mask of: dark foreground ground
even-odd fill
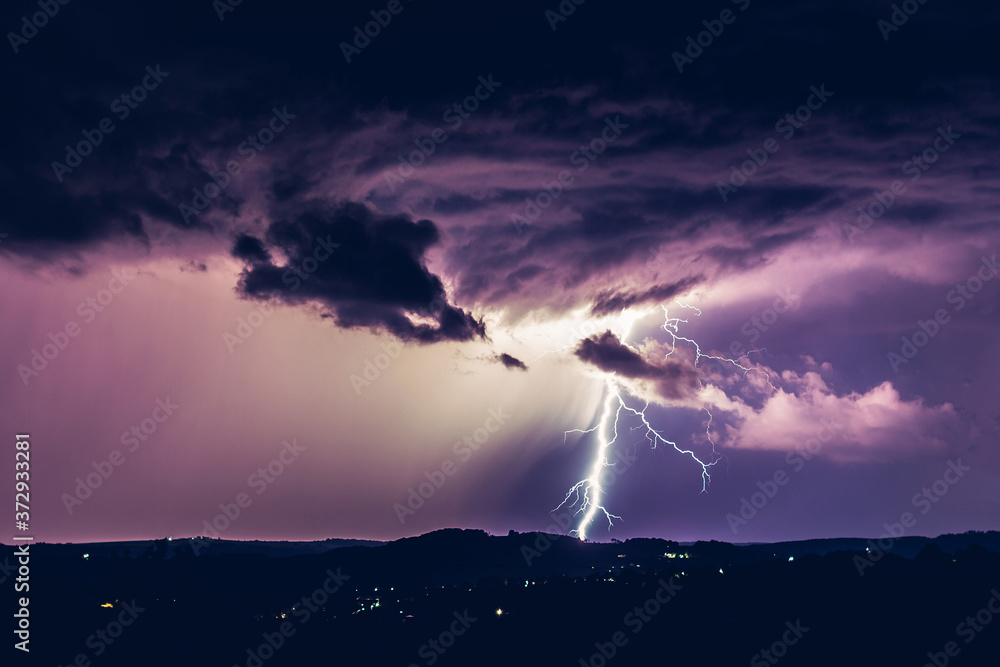
[[[493,537],[478,531],[449,530],[385,544],[335,541],[308,544],[169,541],[103,545],[36,545],[30,548],[30,592],[15,593],[17,559],[11,547],[0,548],[5,627],[4,665],[200,665],[260,667],[282,665],[472,666],[507,665],[670,665],[953,665],[960,667],[1000,664],[1000,533],[980,533],[883,541],[885,552],[864,540],[831,540],[740,547],[716,542],[683,545],[658,539],[587,545],[566,537],[520,534]],[[30,596],[30,656],[13,649],[16,598]]]

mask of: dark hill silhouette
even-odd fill
[[[106,544],[36,544],[31,547],[32,664],[69,665],[80,655],[94,665],[243,665],[247,667],[328,664],[407,665],[603,665],[700,665],[771,664],[760,651],[781,652],[781,665],[924,664],[955,641],[954,665],[995,665],[1000,641],[1000,613],[991,624],[982,623],[994,592],[1000,606],[1000,534],[980,533],[894,540],[884,552],[867,540],[814,540],[776,544],[734,545],[715,541],[685,544],[659,539],[631,539],[623,542],[585,543],[569,536],[516,532],[494,537],[482,531],[449,529],[383,544],[349,540],[306,543],[169,540]],[[126,628],[113,625],[134,607],[141,610]],[[14,548],[2,547],[0,561],[9,570]],[[981,631],[961,625],[979,614]],[[105,643],[99,633],[122,632]]]

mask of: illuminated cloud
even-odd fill
[[[924,399],[903,400],[890,381],[885,381],[865,392],[854,392],[838,395],[817,372],[809,371],[802,374],[788,371],[781,374],[779,389],[767,397],[760,409],[754,409],[738,398],[732,399],[717,388],[707,389],[701,396],[709,404],[734,414],[737,418],[727,428],[725,446],[742,449],[788,451],[819,447],[818,455],[839,462],[884,462],[946,453],[951,439],[959,435],[956,426],[957,413],[953,405],[947,402],[937,406],[926,405]]]

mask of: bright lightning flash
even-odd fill
[[[702,492],[706,492],[711,479],[709,469],[723,459],[716,452],[709,431],[713,417],[707,407],[703,407],[708,415],[707,436],[713,447],[711,460],[704,460],[691,450],[683,449],[674,442],[667,439],[651,425],[646,416],[647,402],[641,410],[629,407],[624,397],[628,395],[624,387],[611,372],[606,378],[607,393],[599,422],[595,427],[586,430],[574,429],[565,432],[564,439],[571,433],[596,433],[597,445],[589,476],[573,485],[557,508],[578,506],[575,515],[582,514],[577,528],[570,532],[585,540],[587,532],[599,512],[608,520],[609,528],[613,526],[613,520],[622,518],[610,513],[602,503],[604,491],[601,477],[606,468],[613,466],[608,457],[609,450],[616,444],[619,434],[618,430],[620,418],[623,411],[630,413],[641,420],[645,435],[651,446],[655,449],[658,443],[669,445],[678,452],[690,456],[702,469]],[[672,338],[671,350],[664,356],[669,357],[676,349],[677,341],[683,341],[695,346],[695,367],[703,356],[731,364],[744,372],[744,377],[751,371],[761,373],[772,388],[769,376],[758,369],[743,366],[736,360],[704,354],[694,340],[678,335],[680,325],[688,320],[670,317],[667,307],[663,306],[665,321],[662,327]],[[620,338],[621,344],[639,316],[628,316],[624,334]],[[701,313],[699,309],[678,302],[680,306]]]

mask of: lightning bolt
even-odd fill
[[[598,447],[589,477],[576,483],[567,493],[563,501],[556,509],[557,511],[572,499],[571,507],[579,503],[580,507],[575,514],[584,513],[578,528],[574,532],[582,539],[586,539],[586,529],[593,521],[598,511],[602,512],[608,520],[610,528],[614,518],[622,519],[608,512],[601,503],[603,492],[601,476],[605,468],[611,465],[607,459],[607,452],[617,440],[619,418],[624,405],[612,373],[606,378],[607,390],[603,412],[598,425],[589,430],[572,429],[564,433],[564,445],[568,435],[573,432],[586,433],[597,431]],[[613,411],[615,420],[612,425],[613,437],[608,440],[607,427]],[[618,407],[614,408],[615,399],[617,399]]]
[[[671,336],[671,349],[665,356],[670,357],[676,349],[678,340],[689,343],[694,347],[696,355],[694,364],[698,366],[699,361],[703,357],[730,364],[743,371],[744,378],[750,372],[759,373],[764,376],[765,380],[772,390],[778,391],[770,381],[770,377],[767,373],[756,368],[744,366],[736,360],[725,357],[703,354],[697,342],[691,339],[678,335],[680,324],[690,322],[685,319],[670,317],[668,307],[664,304],[662,308],[666,322],[660,327]],[[694,310],[698,316],[702,314],[701,310],[693,306],[676,301],[683,308]],[[754,349],[747,352],[747,354],[762,351]]]
[[[706,493],[711,480],[710,469],[725,458],[717,453],[710,432],[713,416],[707,407],[702,407],[708,415],[705,433],[708,441],[712,445],[711,458],[703,461],[693,450],[684,449],[665,437],[652,426],[645,413],[649,405],[647,401],[641,410],[629,406],[625,399],[629,395],[612,372],[606,378],[606,395],[602,412],[597,425],[590,429],[571,429],[564,432],[564,445],[570,433],[596,434],[597,445],[589,475],[572,486],[556,510],[565,506],[578,508],[573,515],[582,515],[576,529],[570,532],[583,540],[596,517],[601,513],[607,520],[610,529],[621,517],[610,513],[602,503],[605,491],[601,477],[606,468],[614,466],[607,456],[619,438],[619,422],[624,411],[641,420],[641,425],[634,429],[643,429],[645,437],[654,450],[658,444],[670,445],[677,452],[688,456],[701,467],[702,493]],[[695,367],[703,357],[727,363],[743,371],[744,379],[749,372],[761,373],[770,387],[774,389],[767,372],[740,364],[738,360],[703,353],[697,342],[679,334],[680,325],[689,321],[685,319],[670,316],[667,306],[662,305],[665,321],[661,328],[671,336],[671,347],[665,358],[676,352],[678,341],[689,343],[695,350]],[[632,317],[620,339],[623,344],[636,318]],[[678,302],[679,306],[702,314],[698,308]]]

